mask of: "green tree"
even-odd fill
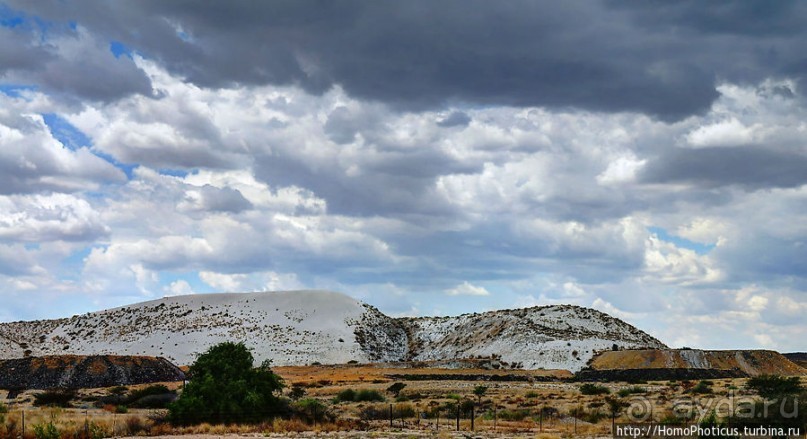
[[[488,387],[483,385],[478,385],[474,388],[473,392],[475,396],[476,395],[480,403],[481,403],[481,399],[486,393],[488,389]]]
[[[185,425],[206,422],[214,423],[257,422],[279,415],[282,407],[281,401],[276,394],[284,387],[281,378],[272,372],[267,361],[258,368],[253,368],[254,359],[250,351],[241,343],[225,342],[212,347],[198,357],[189,370],[191,379],[177,401],[169,405],[169,416],[172,423]]]
[[[291,389],[289,393],[289,397],[294,401],[296,401],[300,399],[304,396],[306,395],[306,391],[302,385],[298,384],[294,384]]]
[[[391,393],[392,394],[396,397],[398,397],[400,393],[406,386],[406,384],[401,382],[397,382],[387,387],[387,392]]]

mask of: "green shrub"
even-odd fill
[[[526,398],[530,398],[530,399],[539,397],[539,395],[537,392],[533,391],[528,391],[525,395]]]
[[[689,390],[690,393],[697,394],[709,394],[713,393],[712,384],[710,381],[702,380]]]
[[[604,386],[590,383],[586,383],[581,385],[579,389],[583,395],[597,395],[610,394],[610,390]]]
[[[777,375],[762,375],[756,377],[750,378],[746,384],[747,388],[756,392],[762,397],[768,399],[773,399],[788,395],[794,395],[802,393],[805,391],[804,387],[801,385],[799,377],[785,377]]]
[[[356,397],[356,391],[349,388],[344,390],[340,391],[334,399],[334,403],[345,402],[351,402],[355,401]]]
[[[334,403],[347,402],[381,402],[385,401],[384,396],[376,390],[368,389],[359,389],[358,391],[353,389],[346,389],[339,392],[333,400]]]
[[[647,389],[642,387],[636,386],[629,387],[620,389],[617,393],[618,396],[623,398],[633,394],[643,394],[647,393]]]
[[[298,384],[294,384],[296,385],[293,385],[289,393],[289,397],[294,401],[296,401],[300,399],[306,395],[306,391],[304,387]]]
[[[497,416],[499,420],[508,421],[522,421],[530,415],[529,410],[525,409],[517,409],[515,410],[501,410],[496,413],[495,416]],[[490,413],[491,419],[494,415],[491,411]]]
[[[124,386],[116,386],[109,389],[108,394],[111,395],[121,396],[127,393],[128,392],[128,388]]]
[[[58,430],[54,424],[51,422],[46,424],[37,424],[33,425],[34,435],[37,439],[60,439],[60,434]]]
[[[308,424],[327,421],[334,418],[329,412],[326,405],[318,399],[312,398],[306,398],[300,400],[293,404],[292,408],[294,415]]]
[[[50,391],[34,394],[34,406],[51,406],[67,408],[70,407],[70,403],[76,396],[75,392],[71,390],[53,390],[55,391]]]
[[[400,392],[406,387],[406,384],[401,382],[396,382],[389,386],[386,390],[390,393],[394,395],[395,397],[399,396]]]
[[[384,396],[379,392],[375,390],[367,389],[361,389],[356,393],[354,401],[357,402],[380,402],[385,401]]]
[[[128,407],[124,405],[120,405],[115,407],[115,413],[121,414],[125,414],[128,413]]]
[[[175,392],[171,391],[164,385],[157,384],[146,387],[142,389],[132,391],[129,396],[128,401],[136,401],[147,396],[168,394],[169,393],[175,394]]]
[[[282,379],[271,371],[268,362],[264,362],[259,368],[253,368],[254,357],[248,348],[242,343],[225,342],[212,347],[199,356],[189,370],[192,379],[186,386],[179,399],[169,405],[169,419],[172,423],[185,425],[206,422],[213,424],[220,423],[253,423],[262,421],[279,415],[284,406],[276,394],[283,388]]]

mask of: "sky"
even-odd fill
[[[561,303],[592,307],[628,321],[674,347],[807,350],[807,20],[807,3],[792,1],[505,1],[149,1],[104,2],[0,0],[0,321],[63,317],[171,295],[321,288],[346,293],[394,316],[439,315]]]

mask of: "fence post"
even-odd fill
[[[389,420],[390,428],[393,428],[393,405],[391,404],[389,404]]]
[[[612,410],[612,436],[615,437],[616,435],[615,424],[616,414],[616,410]]]
[[[539,432],[542,432],[543,430],[543,418],[544,408],[543,404],[539,412]]]
[[[440,409],[438,405],[437,409],[436,422],[436,431],[439,431],[440,413]]]
[[[22,420],[21,425],[22,423],[21,431],[21,435],[20,437],[24,439],[25,429],[25,410],[22,410]]]

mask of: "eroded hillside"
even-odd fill
[[[603,371],[611,370],[648,369],[709,369],[741,372],[744,376],[755,376],[765,374],[791,375],[804,375],[807,371],[781,354],[773,351],[759,350],[736,350],[710,351],[690,349],[672,350],[641,350],[610,352],[605,352],[595,357],[590,364],[591,369]]]
[[[236,294],[210,294],[172,297],[63,319],[0,324],[0,359],[63,354],[90,355],[97,354],[162,356],[177,364],[191,364],[198,353],[221,341],[241,341],[254,351],[257,361],[271,359],[275,365],[333,364],[350,362],[387,362],[413,360],[448,360],[473,357],[493,358],[503,368],[552,369],[579,370],[599,351],[613,348],[664,348],[659,341],[625,322],[591,309],[571,306],[550,306],[469,314],[454,317],[390,318],[373,307],[342,294],[322,291],[293,291],[289,292]]]

